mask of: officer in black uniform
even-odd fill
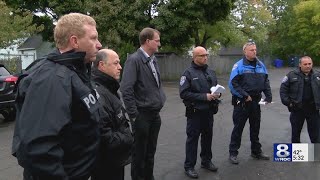
[[[280,95],[282,103],[287,106],[289,111],[291,112],[290,116],[290,120],[292,129],[292,143],[300,143],[300,135],[305,119],[307,122],[307,127],[310,139],[312,143],[320,143],[319,131],[320,117],[319,119],[320,99],[320,72],[312,69],[313,65],[312,58],[305,56],[301,58],[300,57],[299,68],[291,71],[283,78],[282,83],[280,89]]]
[[[125,114],[126,112],[120,99],[120,94],[117,92],[120,86],[118,81],[120,78],[120,73],[122,68],[120,64],[120,60],[118,54],[114,51],[110,49],[103,49],[98,52],[92,73],[96,88],[100,96],[98,99],[103,109],[103,114],[100,119],[100,134],[101,138],[99,152],[99,156],[96,168],[90,180],[103,180],[107,179],[114,180],[124,180],[125,175],[124,167],[131,162],[131,155],[134,138],[130,129],[129,122]]]
[[[219,169],[212,163],[212,152],[211,148],[212,144],[213,116],[218,110],[218,106],[220,94],[211,94],[210,89],[213,86],[217,85],[217,79],[214,71],[208,68],[207,62],[208,58],[208,54],[205,48],[199,46],[193,49],[193,60],[190,67],[185,70],[180,81],[180,96],[186,107],[187,126],[186,157],[184,167],[186,175],[192,178],[198,178],[198,175],[194,168],[197,158],[197,150],[199,137],[201,133],[201,167],[215,172]]]
[[[97,100],[97,95],[90,82],[91,67],[90,63],[95,60],[96,54],[101,47],[96,29],[96,24],[93,18],[79,13],[72,13],[63,16],[59,19],[54,31],[54,36],[57,48],[55,51],[42,60],[37,62],[20,77],[17,89],[16,108],[17,106],[16,123],[14,133],[12,148],[12,154],[17,157],[18,162],[24,169],[24,180],[87,180],[90,176],[94,167],[99,143],[99,129],[98,127],[100,106]]]

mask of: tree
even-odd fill
[[[268,39],[268,34],[270,26],[275,22],[269,10],[268,10],[266,2],[262,0],[247,0],[249,1],[238,0],[236,3],[237,8],[233,11],[234,15],[233,17],[235,22],[237,23],[237,27],[241,29],[242,32],[250,39],[252,39],[257,42],[262,44],[264,42]]]
[[[36,27],[32,25],[32,14],[29,12],[24,12],[21,17],[18,13],[20,13],[20,9],[15,11],[11,8],[7,7],[4,1],[0,0],[0,15],[1,19],[0,24],[0,47],[2,48],[7,47],[14,44],[15,43],[19,43],[19,41],[18,40],[28,36],[29,35],[34,33],[38,30],[37,29]]]
[[[294,14],[295,20],[292,25],[290,29],[288,29],[288,33],[289,37],[296,40],[295,47],[295,52],[302,55],[309,54],[319,56],[320,54],[319,50],[320,48],[320,38],[319,40],[320,34],[320,0],[309,0],[307,1],[302,1],[294,7]]]
[[[320,33],[319,29],[320,25],[320,9],[319,0],[294,0],[287,4],[285,11],[281,17],[277,21],[277,26],[273,29],[271,39],[273,46],[273,52],[283,59],[287,59],[291,55],[295,56],[308,55],[313,57],[315,64],[319,64],[320,56],[319,50],[320,46],[320,42],[319,37]]]
[[[192,0],[194,1],[186,0],[162,0],[158,5],[156,9],[158,13],[156,17],[153,20],[153,22],[156,26],[162,33],[162,40],[163,44],[182,50],[188,48],[192,45],[198,46],[199,45],[206,47],[208,43],[212,40],[212,35],[210,32],[211,26],[217,23],[217,22],[226,18],[232,9],[234,0]]]
[[[86,14],[88,11],[87,4],[89,0],[67,0],[63,1],[57,0],[49,0],[51,1],[43,0],[31,0],[27,1],[23,0],[4,0],[8,6],[14,9],[20,9],[18,15],[22,15],[26,12],[30,12],[37,15],[33,15],[32,23],[38,27],[44,27],[40,32],[44,40],[53,41],[53,35],[54,23],[61,15],[66,14],[72,12],[80,12]]]

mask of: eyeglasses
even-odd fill
[[[201,54],[196,56],[200,57],[208,57],[210,55],[208,54]]]
[[[160,42],[160,39],[149,39],[149,41],[154,41],[158,43]]]
[[[243,50],[247,49],[245,48],[252,45],[255,45],[255,42],[251,41],[246,43],[245,43],[243,47]]]

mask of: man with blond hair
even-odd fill
[[[236,62],[233,67],[230,75],[229,86],[232,96],[232,105],[234,106],[233,115],[233,121],[234,127],[231,134],[231,140],[229,146],[229,159],[232,164],[238,164],[239,162],[237,158],[239,152],[238,151],[241,145],[241,141],[243,130],[248,119],[249,119],[250,129],[251,153],[252,157],[259,160],[270,160],[269,156],[263,153],[261,144],[259,141],[259,137],[261,117],[261,111],[259,103],[262,97],[262,91],[265,96],[264,101],[267,103],[271,103],[272,97],[271,89],[267,70],[264,64],[257,57],[257,48],[255,42],[246,42],[243,47],[243,51],[244,55],[243,58]]]
[[[24,169],[23,175],[25,180],[33,180],[37,179],[46,180],[63,180],[67,179],[78,180],[87,180],[90,176],[95,164],[99,141],[99,131],[98,127],[99,117],[98,111],[100,107],[97,100],[97,95],[90,82],[91,62],[95,60],[96,55],[101,46],[98,40],[98,33],[96,29],[96,24],[94,19],[86,15],[78,13],[71,13],[60,17],[54,30],[54,37],[57,49],[27,70],[19,79],[16,102],[17,112],[12,148],[13,155],[17,157],[18,162]]]

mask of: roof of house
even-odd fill
[[[38,48],[43,42],[42,36],[40,35],[34,35],[30,37],[25,40],[17,49],[19,50],[34,49]]]
[[[243,51],[241,47],[231,47],[225,48],[227,47],[223,47],[218,51],[218,55],[224,56],[233,55],[243,55]]]

